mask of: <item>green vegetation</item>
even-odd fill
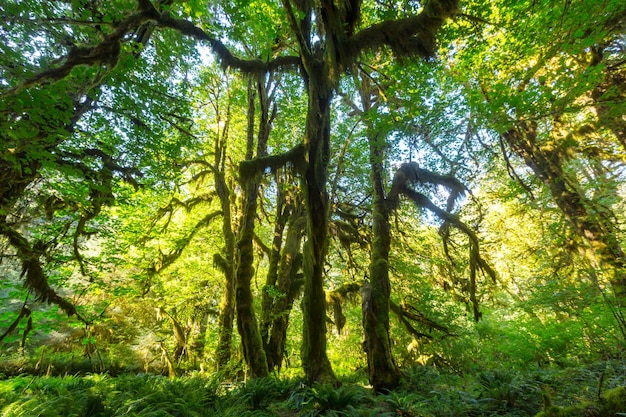
[[[114,0],[20,0],[0,6],[0,416],[245,416],[626,416],[626,3],[622,0],[466,0]]]
[[[197,374],[175,378],[147,374],[127,375],[116,377],[98,374],[75,377],[20,376],[0,382],[0,401],[4,416],[180,416],[412,416],[529,416],[587,416],[592,411],[599,416],[622,415],[626,399],[623,386],[604,391],[598,396],[597,387],[589,385],[594,378],[603,377],[608,387],[624,383],[626,370],[623,365],[615,362],[605,362],[601,371],[592,368],[578,369],[575,376],[571,371],[537,370],[523,374],[519,372],[493,371],[480,372],[472,378],[439,371],[432,367],[418,367],[408,371],[404,385],[395,391],[377,395],[357,382],[340,386],[325,384],[305,385],[298,379],[268,377],[254,379],[244,383],[225,383],[222,375]],[[548,392],[552,399],[568,405],[563,406],[545,405],[541,398]]]

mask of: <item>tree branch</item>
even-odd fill
[[[290,164],[299,170],[304,164],[305,149],[303,145],[299,144],[287,152],[280,154],[261,157],[249,160],[242,161],[239,166],[239,173],[242,180],[249,178],[263,171],[268,168],[274,171],[288,164]]]
[[[70,316],[75,314],[78,319],[85,323],[87,321],[79,315],[74,305],[57,294],[49,285],[48,280],[39,259],[43,254],[38,252],[33,246],[31,246],[27,239],[17,231],[13,229],[3,220],[0,224],[0,234],[4,235],[12,246],[17,250],[17,256],[22,264],[22,277],[25,277],[25,286],[36,295],[37,300],[57,305]]]
[[[479,310],[476,294],[476,272],[481,271],[496,282],[496,273],[486,261],[481,257],[479,240],[475,232],[460,220],[458,216],[440,208],[425,195],[414,190],[408,185],[426,183],[444,185],[450,189],[450,195],[447,203],[448,209],[452,209],[452,202],[466,190],[465,186],[452,176],[443,176],[420,168],[415,162],[403,164],[394,176],[390,192],[387,199],[392,208],[397,208],[399,204],[399,195],[405,195],[417,206],[428,210],[445,222],[442,235],[444,239],[444,248],[448,256],[447,244],[449,237],[446,226],[448,224],[453,226],[468,237],[470,249],[470,284],[469,295],[472,302],[475,320],[478,321],[482,315]]]
[[[287,68],[299,68],[301,64],[301,59],[296,56],[280,56],[269,61],[264,61],[260,59],[243,59],[236,56],[230,51],[226,45],[189,21],[182,19],[173,18],[167,13],[162,13],[156,20],[158,26],[170,28],[175,30],[182,34],[193,38],[200,41],[207,42],[220,61],[224,68],[233,68],[249,74],[261,74],[272,71]]]
[[[415,55],[428,58],[434,55],[436,48],[436,34],[447,18],[454,16],[458,9],[458,0],[432,0],[427,2],[422,12],[417,15],[402,19],[385,21],[371,26],[360,31],[346,40],[346,50],[352,59],[362,52],[378,49],[384,46],[389,46],[394,54],[399,57],[411,56]]]

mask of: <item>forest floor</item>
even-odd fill
[[[32,375],[8,376],[0,373],[0,417],[39,416],[43,417],[70,416],[100,417],[111,416],[333,416],[429,417],[446,416],[626,416],[626,361],[610,360],[583,366],[564,368],[539,368],[522,371],[498,369],[462,374],[453,373],[432,367],[417,367],[404,370],[405,378],[401,387],[394,391],[376,395],[361,380],[363,375],[345,376],[341,386],[323,385],[306,386],[298,379],[273,377],[242,382],[225,382],[223,375],[194,373],[174,378],[149,374],[123,374],[115,376],[104,373],[58,376]]]

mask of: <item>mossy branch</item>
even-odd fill
[[[390,311],[394,313],[397,317],[400,322],[410,334],[416,338],[420,339],[422,338],[433,339],[433,336],[417,331],[413,325],[409,321],[405,315],[401,307],[397,304],[390,300],[389,305]]]
[[[30,318],[32,312],[26,305],[26,301],[25,301],[22,307],[18,316],[11,324],[5,332],[1,335],[0,336],[0,342],[3,340],[16,329],[22,318]]]
[[[305,149],[303,145],[299,144],[287,152],[280,154],[261,157],[249,160],[242,161],[239,166],[239,171],[241,182],[243,183],[254,176],[268,169],[274,171],[287,165],[290,165],[299,170],[305,165]]]
[[[198,221],[189,234],[183,238],[178,240],[174,249],[165,255],[160,250],[158,259],[154,261],[152,266],[148,269],[154,273],[157,273],[171,265],[179,258],[187,247],[188,247],[192,240],[198,232],[209,225],[213,219],[223,214],[221,211],[216,211],[208,214]]]
[[[326,292],[326,297],[327,305],[333,309],[333,314],[335,319],[334,324],[340,334],[346,323],[346,318],[343,312],[343,305],[349,296],[357,294],[360,292],[362,286],[362,282],[353,282],[342,285],[334,290]]]
[[[110,70],[116,66],[120,56],[121,50],[121,44],[129,33],[135,31],[145,23],[153,18],[158,17],[158,13],[153,13],[154,8],[151,4],[151,11],[144,10],[114,24],[115,29],[114,32],[104,38],[100,43],[90,46],[72,46],[63,60],[63,65],[56,67],[47,69],[4,92],[4,96],[14,95],[27,88],[51,82],[55,82],[68,76],[75,67],[86,65],[87,66],[101,65]]]
[[[37,300],[57,305],[69,316],[75,315],[81,322],[88,323],[78,312],[73,304],[57,294],[55,290],[50,287],[48,280],[40,261],[40,258],[43,254],[30,244],[26,238],[3,221],[0,224],[0,234],[5,236],[11,245],[16,249],[18,258],[22,264],[22,274],[26,288],[34,293]]]
[[[409,319],[419,323],[427,327],[432,330],[432,329],[440,331],[447,335],[454,336],[448,327],[437,322],[429,318],[423,313],[417,309],[414,305],[410,304],[404,299],[399,306],[404,316]]]
[[[387,199],[392,209],[398,207],[400,195],[404,195],[417,206],[428,210],[444,222],[442,237],[444,238],[444,247],[447,253],[447,240],[449,236],[447,232],[447,225],[453,226],[468,237],[470,248],[469,260],[470,264],[470,283],[469,294],[473,309],[474,318],[477,322],[482,316],[479,310],[478,301],[476,294],[476,275],[478,270],[489,276],[494,283],[496,279],[496,273],[481,255],[479,240],[475,232],[456,215],[448,211],[453,207],[456,200],[467,191],[466,187],[454,177],[436,174],[421,168],[415,163],[404,163],[396,173]],[[446,186],[451,192],[447,202],[447,210],[443,210],[431,201],[427,196],[412,189],[410,185],[427,183]]]
[[[402,19],[385,21],[371,26],[360,31],[346,41],[347,45],[345,49],[352,59],[363,52],[379,49],[384,46],[390,47],[393,53],[398,57],[417,56],[428,58],[434,56],[436,49],[436,34],[447,18],[453,17],[459,9],[458,0],[432,0],[427,2],[422,12],[417,15]]]
[[[268,61],[264,61],[260,59],[243,59],[236,56],[228,49],[226,45],[191,22],[184,19],[177,19],[172,17],[167,13],[161,13],[156,20],[158,26],[170,28],[175,30],[182,34],[193,38],[200,41],[207,42],[220,61],[223,68],[233,68],[248,74],[261,74],[277,70],[291,68],[298,68],[302,65],[300,58],[296,56],[280,56]]]

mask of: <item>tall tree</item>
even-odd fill
[[[611,193],[605,187],[611,187],[611,166],[621,159],[617,146],[623,147],[622,123],[617,115],[624,111],[619,84],[623,55],[616,46],[622,33],[626,10],[621,2],[599,0],[589,3],[576,3],[559,11],[544,3],[521,2],[510,8],[498,23],[507,25],[506,43],[499,45],[499,52],[485,60],[487,44],[499,43],[503,32],[495,27],[485,28],[484,36],[487,41],[469,54],[461,53],[458,62],[462,68],[470,62],[483,61],[473,69],[479,69],[474,77],[463,75],[471,97],[481,96],[482,105],[475,107],[476,114],[485,117],[485,123],[497,132],[502,148],[522,159],[548,191],[568,222],[587,255],[610,284],[619,304],[624,305],[626,298],[626,258],[619,237],[621,232],[615,221],[611,206],[603,202],[604,196]],[[594,178],[591,182],[598,192],[590,193],[586,178]],[[545,31],[546,24],[553,26],[555,30]]]

